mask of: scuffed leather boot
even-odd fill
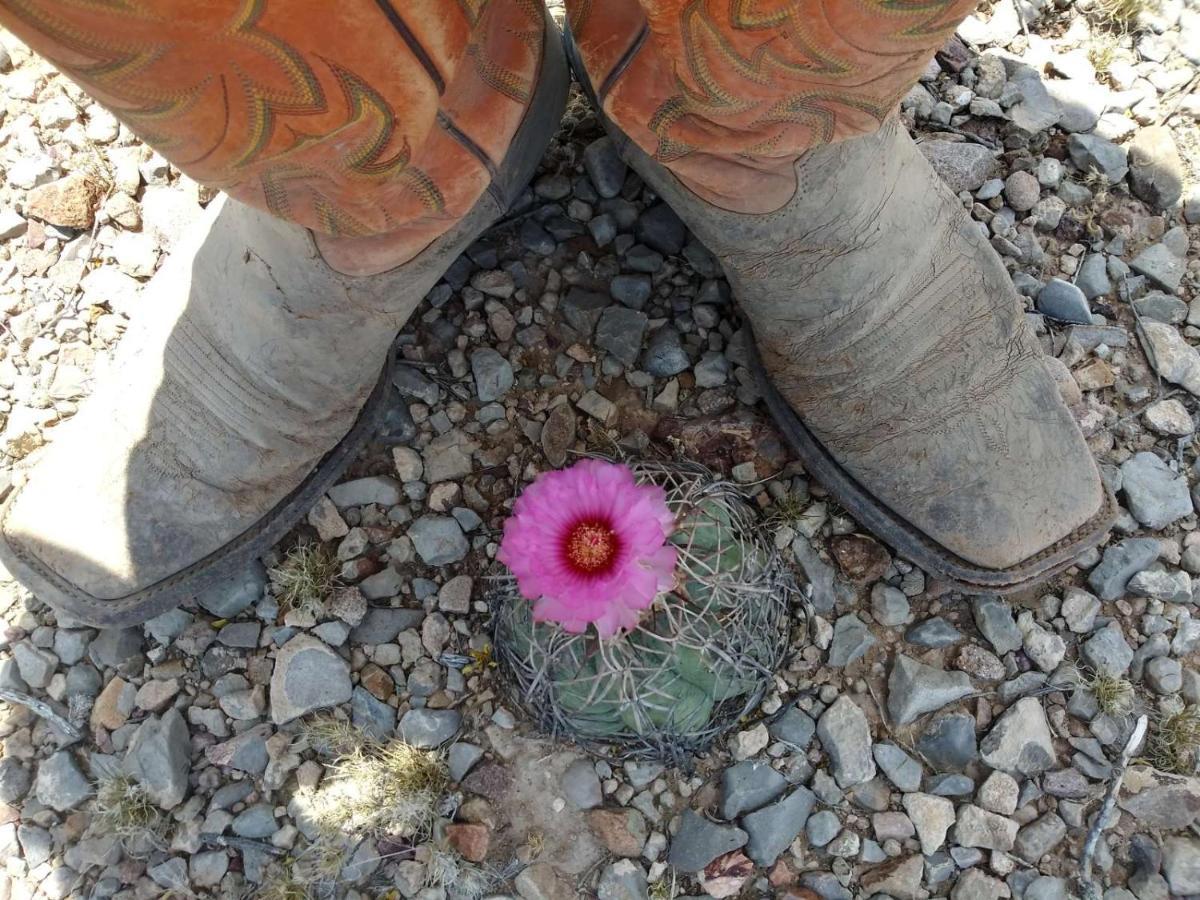
[[[390,347],[398,329],[455,258],[504,212],[532,175],[565,107],[569,77],[556,31],[550,21],[535,96],[490,188],[467,216],[408,263],[378,275],[353,279],[325,265],[308,231],[226,198],[212,202],[202,223],[182,240],[143,293],[142,311],[119,347],[112,375],[60,431],[0,513],[0,557],[10,572],[44,601],[80,622],[101,626],[129,625],[154,617],[237,572],[297,524],[369,438],[389,392]]]
[[[796,194],[773,213],[731,213],[700,198],[607,121],[606,125],[627,161],[720,261],[754,337],[754,368],[771,413],[808,469],[853,517],[913,562],[971,592],[1006,592],[1026,587],[1069,565],[1080,552],[1100,541],[1115,518],[1116,506],[1023,318],[1023,307],[1001,262],[894,117],[875,133],[810,150],[796,162]]]

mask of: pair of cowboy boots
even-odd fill
[[[767,172],[748,169],[725,182],[646,150],[607,115],[604,122],[624,158],[720,261],[754,340],[753,365],[769,410],[806,467],[853,517],[915,563],[973,592],[1003,592],[1027,586],[1060,569],[1103,536],[1114,515],[1110,496],[1024,320],[1022,305],[1001,262],[893,116],[879,126],[835,141],[824,140]],[[566,103],[570,77],[556,26],[547,18],[533,89],[515,134],[474,207],[402,264],[378,272],[377,255],[357,261],[298,225],[227,197],[216,199],[144,290],[142,309],[120,347],[112,374],[57,435],[1,510],[0,559],[35,595],[77,621],[106,627],[143,622],[239,572],[292,528],[335,481],[375,429],[389,391],[389,351],[396,332],[454,260],[502,214],[531,178]],[[603,114],[617,107],[639,45],[635,19],[616,59],[568,42],[577,74]],[[771,185],[746,204],[730,198],[740,185]]]

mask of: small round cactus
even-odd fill
[[[668,539],[677,550],[675,588],[658,595],[635,628],[604,639],[593,628],[576,635],[551,622],[534,622],[531,601],[521,596],[515,579],[508,573],[499,576],[493,598],[496,655],[516,699],[547,732],[588,745],[607,745],[620,756],[680,760],[703,749],[758,704],[787,652],[796,587],[790,572],[775,550],[759,514],[736,485],[715,479],[702,466],[640,462],[630,465],[638,482],[661,486],[676,524]]]

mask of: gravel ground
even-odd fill
[[[576,98],[536,180],[511,217],[460,258],[399,338],[400,368],[386,431],[262,568],[140,628],[102,632],[69,626],[11,581],[0,585],[0,688],[29,695],[79,728],[72,738],[24,703],[0,706],[0,897],[303,896],[279,874],[298,869],[316,832],[302,802],[335,768],[299,722],[321,709],[378,736],[445,750],[451,778],[427,841],[359,835],[327,896],[378,897],[666,898],[680,896],[1063,898],[1076,895],[1083,844],[1139,712],[1149,715],[1152,742],[1130,771],[1093,857],[1108,900],[1200,895],[1200,782],[1182,730],[1200,702],[1200,532],[1195,417],[1200,405],[1200,75],[1200,10],[1170,0],[1119,29],[1095,6],[1004,0],[965,23],[901,106],[924,151],[1004,259],[1123,513],[1109,542],[1043,590],[1002,600],[965,600],[864,534],[790,456],[758,406],[735,311],[713,259],[616,158],[585,104]],[[541,742],[488,663],[486,581],[504,514],[522,483],[582,450],[614,450],[695,458],[746,486],[806,586],[792,658],[759,712],[688,770],[587,758],[566,745]],[[0,192],[0,447],[4,493],[101,375],[147,280],[210,197],[9,36],[1,36]],[[315,608],[281,610],[279,580],[267,576],[300,544],[327,549],[343,587]],[[129,840],[105,824],[95,794],[121,774],[161,813],[153,840]]]

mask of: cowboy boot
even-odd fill
[[[569,77],[556,27],[549,18],[534,95],[489,187],[468,214],[405,264],[369,277],[349,277],[327,265],[310,230],[223,196],[211,203],[202,222],[176,244],[170,259],[145,288],[140,313],[119,347],[112,373],[74,418],[65,424],[0,511],[0,559],[38,598],[83,624],[121,626],[142,622],[235,575],[288,531],[306,514],[368,440],[388,403],[391,346],[398,329],[459,254],[503,213],[532,176],[565,106]]]
[[[769,410],[807,469],[855,519],[916,564],[971,593],[1012,592],[1051,576],[1104,537],[1116,515],[1116,505],[1024,319],[1022,304],[1001,261],[894,116],[875,132],[810,149],[794,161],[794,194],[781,206],[768,213],[732,212],[700,196],[602,116],[623,157],[720,261],[751,334],[752,365]],[[567,52],[581,81],[588,76],[570,39]]]

